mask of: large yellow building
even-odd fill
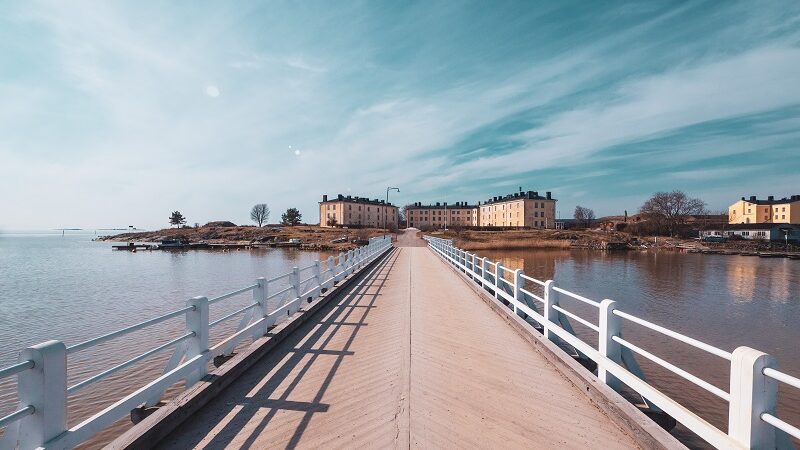
[[[477,205],[469,205],[465,202],[459,202],[449,205],[446,203],[442,204],[438,202],[434,205],[423,205],[419,202],[406,206],[405,211],[408,227],[421,228],[470,227],[475,227],[479,226],[479,209]]]
[[[390,203],[377,199],[373,200],[366,198],[354,196],[344,196],[340,194],[335,199],[329,200],[327,195],[323,195],[320,205],[320,227],[327,227],[345,226],[352,227],[368,227],[397,229],[398,223],[398,208]]]
[[[481,227],[518,227],[541,228],[555,228],[556,209],[555,205],[557,200],[552,198],[551,192],[546,192],[544,196],[539,196],[537,191],[520,192],[504,196],[494,197],[480,206],[479,219]]]
[[[729,224],[781,223],[790,224],[800,224],[800,195],[792,195],[791,197],[775,200],[773,196],[769,196],[766,200],[758,200],[755,196],[751,196],[749,200],[743,197],[728,208],[728,220]]]

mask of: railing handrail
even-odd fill
[[[598,302],[556,286],[553,280],[543,282],[522,273],[521,269],[514,271],[516,280],[512,283],[485,269],[493,264],[497,267],[504,266],[455,247],[451,241],[425,235],[430,248],[446,261],[465,273],[473,280],[513,307],[513,313],[523,312],[543,327],[545,337],[551,340],[560,339],[598,364],[598,378],[616,390],[621,382],[632,388],[651,403],[662,409],[706,441],[717,447],[775,447],[775,442],[788,443],[788,437],[778,434],[777,429],[800,440],[800,429],[778,418],[775,409],[778,394],[776,381],[800,389],[800,379],[776,370],[773,357],[748,347],[741,347],[729,352],[617,309],[615,301],[608,299]],[[616,316],[731,362],[731,392],[727,392],[673,364],[624,339],[621,331],[622,323]],[[727,432],[722,431],[648,384],[630,352],[634,352],[729,403],[729,424]],[[599,308],[600,314],[597,325],[560,306],[555,292]],[[599,333],[597,350],[580,340],[570,328],[568,317]],[[544,296],[540,297],[524,288],[525,279],[544,287]],[[533,309],[536,305],[519,301],[527,296],[544,304],[544,313],[540,314]],[[505,291],[510,286],[512,293]],[[775,381],[771,385],[767,378]],[[625,351],[630,355],[626,360]]]
[[[197,297],[191,299],[186,307],[102,335],[68,347],[58,341],[49,341],[23,350],[17,363],[0,369],[0,379],[16,375],[21,378],[17,386],[20,407],[12,413],[0,418],[0,427],[7,427],[0,440],[0,448],[8,447],[25,449],[51,445],[70,448],[84,441],[123,416],[133,407],[143,403],[150,405],[155,404],[166,389],[180,379],[185,379],[187,388],[206,374],[209,358],[220,355],[230,355],[238,343],[247,338],[256,339],[266,334],[268,328],[299,310],[301,301],[317,297],[347,276],[358,271],[391,247],[391,236],[370,238],[369,244],[314,263],[301,269],[296,267],[290,272],[270,279],[260,278],[253,284],[213,298]],[[66,383],[67,355],[182,315],[186,317],[186,330],[184,334],[68,387]],[[167,362],[163,375],[83,422],[71,428],[66,427],[66,396],[173,346],[176,350]],[[208,319],[209,305],[247,292],[252,292],[254,301],[213,321]],[[208,344],[209,330],[224,321],[246,312],[237,330],[214,345]],[[274,293],[269,292],[269,284],[288,278],[289,286]],[[278,297],[282,299],[273,311],[268,311],[267,302]],[[301,280],[298,273],[312,269],[312,276]],[[27,420],[28,416],[42,414],[37,420]],[[36,371],[28,382],[29,371]]]

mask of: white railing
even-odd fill
[[[777,417],[778,382],[800,390],[800,379],[777,370],[777,362],[772,356],[748,347],[738,347],[731,353],[619,310],[614,300],[606,299],[598,302],[556,286],[553,280],[542,281],[526,275],[519,269],[513,270],[458,248],[449,240],[426,236],[430,248],[448,262],[512,307],[515,314],[524,313],[540,325],[546,338],[554,341],[561,340],[597,364],[597,376],[603,382],[618,391],[623,383],[716,448],[793,448],[789,435],[800,440],[800,429]],[[717,357],[730,361],[730,388],[727,392],[626,340],[621,336],[624,321],[632,322]],[[727,432],[716,427],[646,382],[631,352],[645,358],[729,403],[729,419]],[[598,324],[593,323],[564,308],[559,302],[559,295],[565,295],[598,309]],[[567,318],[577,321],[598,334],[598,344],[595,348],[578,338],[572,330]],[[544,291],[542,296],[530,291],[538,289]],[[543,313],[538,312],[536,304],[541,304]]]
[[[110,333],[70,346],[58,341],[49,341],[21,350],[18,363],[0,370],[0,379],[16,375],[19,405],[15,412],[0,418],[0,428],[5,427],[4,434],[0,439],[0,449],[71,448],[85,441],[137,407],[155,405],[168,387],[183,379],[189,387],[208,373],[209,363],[217,356],[230,356],[237,344],[248,339],[255,340],[265,335],[270,327],[298,311],[304,300],[311,301],[349,275],[360,269],[391,247],[391,237],[377,237],[370,240],[368,245],[326,259],[271,279],[259,278],[253,284],[215,298],[197,297],[190,299],[185,307]],[[185,317],[185,332],[173,339],[71,386],[67,385],[67,361],[69,355],[147,327],[179,317]],[[67,427],[67,400],[69,395],[168,348],[175,348],[167,363],[162,375],[75,426]],[[252,291],[253,303],[209,322],[209,305]],[[242,316],[236,331],[213,345],[209,343],[210,329],[237,316]],[[272,292],[270,288],[278,282],[289,286]],[[268,304],[278,304],[271,311]]]

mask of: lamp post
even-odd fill
[[[386,204],[384,212],[384,238],[385,238],[387,230],[388,213],[389,197],[389,192],[390,190],[394,190],[398,192],[399,194],[400,190],[400,189],[396,187],[387,187],[386,190]]]

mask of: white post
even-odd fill
[[[188,301],[187,306],[193,306],[192,310],[187,311],[186,316],[186,331],[194,333],[193,337],[187,340],[186,355],[187,360],[195,357],[199,355],[208,354],[209,344],[209,305],[207,297],[200,296],[192,298]],[[201,379],[207,372],[207,363],[202,363],[197,370],[186,376],[186,386],[187,388]]]
[[[344,253],[340,252],[338,256],[338,264],[334,266],[333,270],[334,278],[334,282],[340,281],[343,277],[344,266],[343,263]]]
[[[327,272],[330,272],[329,280],[324,287],[330,289],[335,278],[335,260],[333,256],[328,256],[326,264]]]
[[[302,299],[300,298],[302,294],[300,291],[301,290],[299,274],[299,268],[295,266],[292,270],[292,274],[290,276],[290,283],[292,284],[292,288],[295,294],[296,301],[288,308],[289,315],[293,314],[299,310]]]
[[[321,271],[321,263],[317,260],[314,265],[312,269],[313,276],[315,281],[316,287],[314,290],[312,297],[315,298],[321,295],[322,282]]]
[[[514,296],[515,302],[513,306],[514,308],[514,313],[518,315],[518,304],[524,304],[524,294],[522,291],[522,287],[524,284],[524,280],[522,277],[523,272],[522,269],[516,269],[514,272]]]
[[[495,269],[495,278],[494,282],[495,288],[495,298],[502,301],[503,299],[500,292],[503,288],[503,284],[501,280],[503,272],[501,262],[496,260]]]
[[[558,311],[551,307],[558,304],[557,293],[553,290],[554,284],[554,280],[546,280],[544,288],[544,317],[546,320],[544,326],[545,337],[552,341],[556,341],[556,335],[552,333],[552,327],[559,327],[559,318]]]
[[[253,301],[259,305],[254,308],[254,320],[259,320],[268,316],[266,300],[267,296],[266,293],[267,281],[265,277],[256,278],[256,283],[258,286],[253,291]],[[267,331],[267,323],[266,319],[259,325],[253,328],[253,341],[265,335]]]
[[[486,286],[487,278],[486,274],[487,272],[488,265],[488,261],[486,257],[482,257],[480,258],[481,262],[481,269],[480,273],[481,277],[481,282],[482,286]]]
[[[22,350],[19,356],[19,362],[32,360],[35,366],[18,375],[18,392],[20,404],[24,406],[31,405],[34,409],[34,413],[25,417],[19,422],[19,448],[24,449],[41,447],[48,441],[63,433],[66,429],[67,419],[66,405],[67,399],[67,358],[66,347],[61,341],[48,341]]]
[[[598,350],[600,354],[610,359],[618,364],[622,365],[622,348],[620,344],[613,340],[613,336],[619,336],[621,329],[621,319],[612,312],[616,309],[616,302],[609,299],[605,299],[600,303],[599,314],[599,327]],[[597,361],[598,365],[598,378],[614,390],[619,390],[620,384],[617,378],[607,372],[602,361]]]
[[[731,361],[729,417],[728,435],[745,448],[755,448],[759,449],[776,448],[776,429],[761,419],[761,414],[768,413],[775,415],[777,400],[777,381],[765,376],[762,371],[766,368],[777,368],[777,363],[774,357],[754,349],[742,346],[737,348],[733,351]]]

